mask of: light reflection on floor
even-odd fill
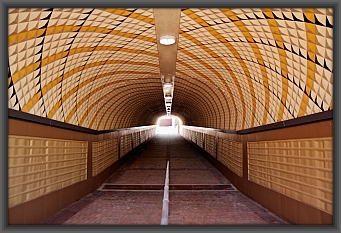
[[[157,130],[156,133],[159,134],[178,134],[178,127],[177,124],[174,128],[174,126],[157,126]]]

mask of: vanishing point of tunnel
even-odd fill
[[[42,224],[169,225],[266,225],[309,224],[333,225],[333,64],[333,22],[334,8],[137,8],[29,8],[7,7],[7,28],[8,96],[8,225]]]

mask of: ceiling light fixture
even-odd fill
[[[164,80],[162,80],[166,83],[170,83],[173,82],[173,75],[168,74],[163,76],[164,78]]]
[[[175,38],[174,36],[166,35],[165,36],[161,36],[160,39],[160,43],[164,45],[170,45],[175,43]]]
[[[162,81],[165,104],[167,115],[170,115],[172,102],[172,98],[174,89],[174,75],[170,74],[162,74],[161,77],[161,81]]]

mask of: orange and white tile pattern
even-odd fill
[[[241,130],[325,111],[332,109],[333,95],[333,12],[330,8],[294,9],[285,8],[271,9],[262,8],[248,9],[181,9],[179,44],[176,67],[176,74],[172,113],[183,117],[188,124],[230,130]],[[154,21],[153,9],[123,9],[107,8],[103,9],[59,8],[17,8],[8,10],[8,108],[92,129],[101,130],[152,124],[153,115],[164,114],[164,102],[160,83],[159,64]]]

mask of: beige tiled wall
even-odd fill
[[[333,168],[332,137],[326,138],[301,139],[297,140],[284,140],[268,141],[248,142],[248,179],[253,182],[274,190],[295,199],[311,205],[332,214],[333,192],[333,177],[332,166]]]
[[[36,198],[56,190],[69,186],[73,184],[87,179],[87,171],[88,141],[83,141],[63,140],[46,138],[18,136],[14,135],[9,135],[8,156],[8,166],[9,208],[16,205]]]
[[[118,137],[114,137],[116,138],[113,138],[92,143],[92,176],[95,176],[104,170],[118,160]]]
[[[221,138],[219,138],[218,141],[218,156],[217,158],[219,162],[220,162],[236,174],[241,177],[243,176],[243,152],[242,143],[240,142],[230,140]]]

